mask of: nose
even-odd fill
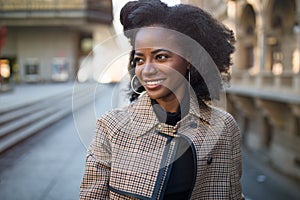
[[[145,63],[142,73],[143,75],[148,76],[155,75],[157,72],[157,70],[154,63],[149,61]]]

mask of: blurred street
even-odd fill
[[[78,199],[79,189],[84,170],[85,160],[85,156],[87,141],[82,139],[84,134],[90,135],[93,134],[96,118],[92,115],[99,116],[111,108],[111,100],[115,85],[101,85],[99,88],[99,94],[96,102],[91,102],[71,113],[34,135],[10,149],[0,155],[0,200],[11,200],[18,199],[29,200],[60,199],[69,200]],[[292,182],[288,179],[272,170],[263,162],[257,162],[251,154],[244,150],[243,153],[243,175],[242,179],[243,189],[246,199],[257,200],[264,200],[268,199],[277,200],[295,200],[300,198],[299,193],[299,186]],[[50,86],[48,85],[44,87],[40,86],[40,99],[46,87],[49,95],[52,88],[58,85]],[[33,94],[22,92],[23,99],[29,99],[26,94],[30,96]],[[60,90],[70,90],[72,85],[67,85]],[[95,113],[91,113],[91,107],[95,108]],[[3,100],[5,95],[13,95],[11,94],[1,94]],[[55,92],[59,92],[59,88],[56,88]],[[24,92],[26,87],[23,86]]]
[[[0,155],[0,200],[26,199],[30,200],[37,199],[78,199],[79,186],[83,175],[86,149],[80,138],[78,131],[84,131],[88,135],[92,135],[94,131],[95,121],[94,115],[100,115],[110,108],[111,102],[112,85],[104,86],[98,86],[99,92],[97,102],[90,101],[82,107],[60,119],[55,123],[34,134],[29,138],[17,144]],[[15,89],[19,92],[13,93],[1,94],[1,110],[4,110],[3,103],[8,100],[15,101],[14,106],[22,105],[22,99],[27,105],[31,101],[35,102],[39,99],[47,99],[52,95],[62,94],[73,90],[73,84],[68,83],[59,85],[55,84],[39,85],[24,85]],[[100,103],[105,106],[95,106],[96,113],[91,112],[91,108]],[[21,93],[23,97],[20,99],[14,98]],[[74,126],[76,122],[82,122],[81,125]],[[73,104],[77,101],[73,100]]]
[[[268,199],[277,200],[300,200],[300,183],[295,181],[295,182],[283,175],[274,170],[271,166],[267,164],[267,162],[257,160],[257,157],[254,157],[251,153],[244,149],[243,150],[243,171],[242,182],[243,192],[247,200],[270,200]]]

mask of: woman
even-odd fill
[[[219,98],[223,80],[228,80],[229,75],[228,71],[231,64],[230,56],[234,50],[234,38],[233,33],[201,9],[188,5],[181,4],[173,7],[169,7],[158,0],[141,0],[129,2],[122,8],[120,20],[124,28],[124,33],[130,40],[132,47],[129,65],[129,71],[132,77],[130,95],[131,105],[123,109],[111,111],[100,118],[97,123],[95,137],[89,149],[86,164],[86,169],[80,192],[81,199],[211,199],[242,199],[241,186],[241,163],[240,134],[237,124],[230,114],[207,105],[206,102],[212,101]]]

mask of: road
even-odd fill
[[[111,86],[107,86],[105,94],[101,95],[94,105],[88,105],[62,120],[18,145],[0,156],[0,200],[49,200],[56,199],[71,200],[78,199],[80,185],[84,170],[86,147],[94,130],[96,117],[102,114],[107,110],[111,109],[112,90]],[[269,170],[262,165],[256,163],[255,159],[245,153],[243,160],[243,176],[242,181],[244,193],[247,199],[256,200],[266,200],[270,199],[275,200],[287,200],[300,199],[297,193],[297,186],[292,185],[279,175]],[[85,133],[89,136],[85,138]]]
[[[114,91],[112,85],[108,85],[103,89],[104,93],[99,96],[97,101],[86,106],[53,125],[31,137],[0,156],[0,200],[46,200],[54,199],[71,200],[78,199],[79,193],[79,187],[83,176],[86,150],[86,145],[80,138],[85,134],[91,136],[94,132],[96,117],[102,114],[107,110],[111,108],[111,95]]]
[[[277,171],[267,164],[266,165],[267,161],[261,161],[263,160],[258,161],[257,158],[250,153],[245,149],[243,149],[243,171],[242,182],[243,192],[246,196],[246,200],[300,200],[300,183],[292,180]]]

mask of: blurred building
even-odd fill
[[[3,63],[1,70],[4,66],[9,66],[10,76],[13,77],[15,82],[32,82],[61,81],[74,80],[84,57],[91,52],[93,45],[106,38],[111,34],[111,26],[113,18],[112,7],[112,0],[24,0],[0,0],[0,26],[5,27],[7,31],[6,35],[5,44],[1,51],[1,63]],[[2,81],[4,75],[2,72]]]
[[[190,3],[202,7],[211,12],[231,28],[235,32],[237,41],[236,46],[236,52],[233,59],[234,63],[232,74],[231,86],[227,92],[227,108],[236,118],[241,128],[245,147],[258,154],[258,158],[262,158],[278,169],[282,172],[296,179],[300,179],[300,60],[300,0],[229,0],[225,1],[221,0],[183,0],[184,3]]]

